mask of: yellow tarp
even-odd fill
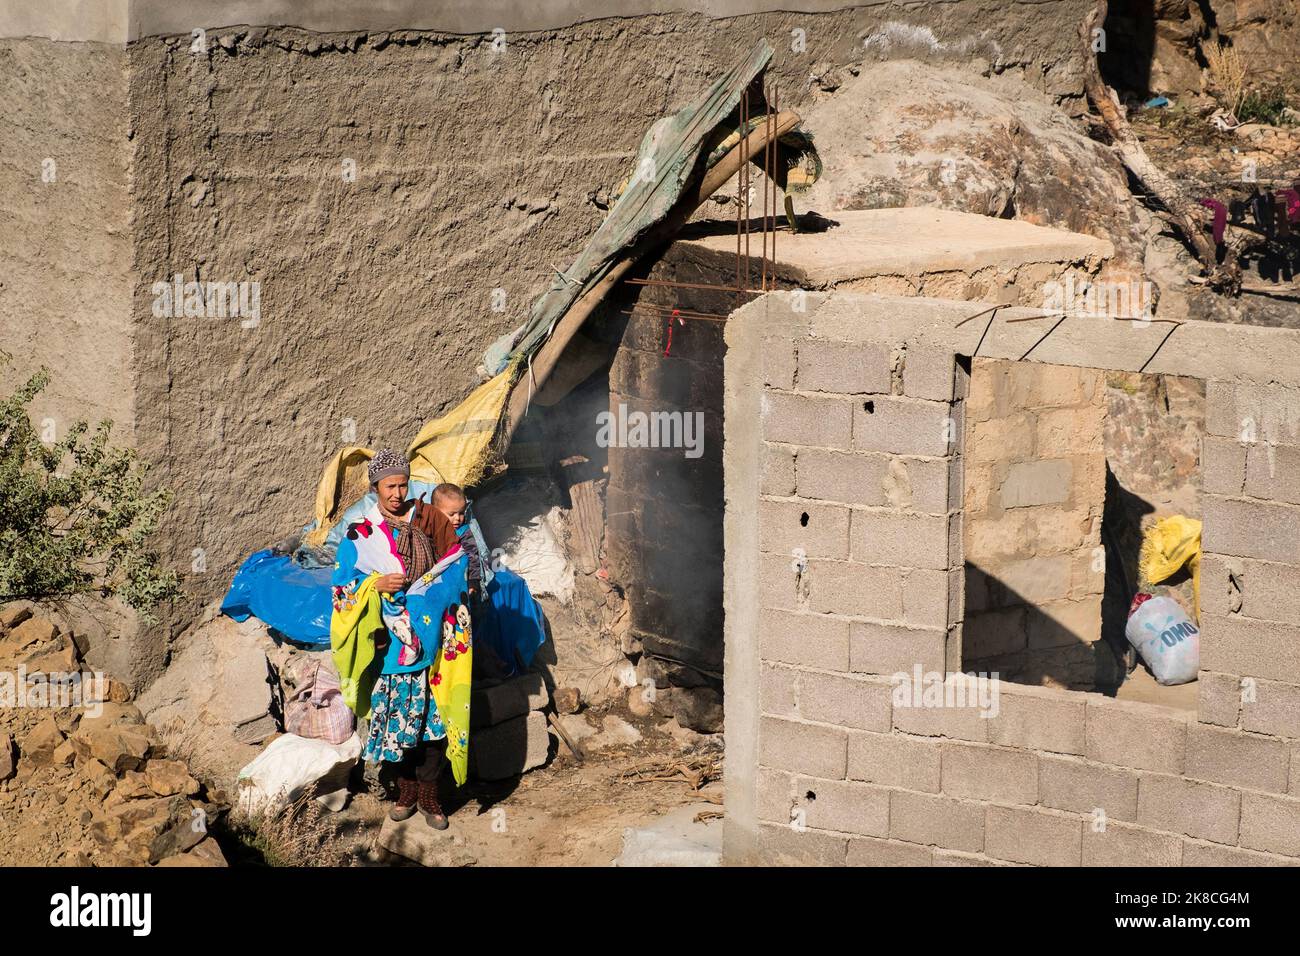
[[[1158,520],[1144,535],[1139,558],[1139,575],[1145,581],[1154,585],[1171,577],[1186,564],[1192,574],[1196,614],[1199,621],[1199,607],[1202,522],[1179,514]]]
[[[425,424],[409,445],[406,456],[411,460],[411,478],[429,483],[452,482],[463,486],[475,482],[482,474],[510,392],[514,370],[513,365],[474,390],[462,403],[446,415]],[[340,512],[360,495],[347,495],[349,487],[362,487],[359,472],[374,455],[374,450],[360,446],[347,446],[334,455],[324,469],[317,491],[314,511],[315,529],[307,535],[306,543],[313,548],[319,546],[335,523]]]

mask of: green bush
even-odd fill
[[[147,542],[172,497],[166,489],[144,491],[145,468],[131,450],[109,447],[110,421],[102,421],[91,435],[85,421],[74,422],[61,441],[47,446],[41,439],[29,416],[28,405],[50,380],[44,368],[11,395],[0,398],[0,603],[16,599],[47,600],[87,594],[116,595],[137,611],[146,622],[156,620],[151,609],[180,593],[176,572],[163,568]]]
[[[1288,121],[1283,112],[1289,105],[1289,95],[1286,89],[1276,86],[1266,90],[1253,90],[1246,94],[1237,113],[1237,117],[1241,123],[1260,123],[1276,126],[1286,125]]]

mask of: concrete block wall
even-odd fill
[[[1106,402],[1104,374],[1097,370],[1037,363],[978,359],[973,363],[967,417],[963,511],[966,572],[965,668],[999,673],[1006,680],[1092,690],[1098,677],[1114,669],[1114,655],[1101,640],[1101,604],[1105,581],[1104,564],[1097,560],[1105,495],[1106,457],[1103,436]]]
[[[978,309],[968,303],[839,294],[810,297],[805,312],[794,312],[798,299],[775,293],[736,312],[726,331],[726,717],[728,758],[724,857],[727,862],[875,865],[1300,865],[1300,727],[1296,722],[1300,643],[1288,618],[1298,599],[1274,597],[1300,576],[1299,505],[1253,496],[1244,485],[1206,488],[1202,697],[1197,713],[1055,688],[978,681],[958,673],[930,686],[926,672],[957,671],[962,640],[961,510],[961,442],[935,440],[936,427],[968,415],[960,356],[1020,357],[1043,332],[961,321]],[[1208,410],[1219,455],[1240,457],[1242,482],[1251,447],[1237,449],[1242,418],[1272,421],[1278,449],[1295,437],[1277,424],[1300,423],[1300,382],[1275,395],[1263,384],[1286,354],[1300,355],[1300,335],[1278,330],[1270,363],[1260,341],[1232,350],[1228,331],[1190,322],[1186,342],[1150,364],[1196,366],[1209,379]],[[1143,332],[1095,322],[1047,348],[1044,360],[1081,367],[1139,367],[1150,354]],[[925,689],[951,695],[943,707],[912,689],[919,670]],[[845,374],[825,376],[832,362]]]

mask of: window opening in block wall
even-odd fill
[[[1130,607],[1138,591],[1172,599],[1197,627],[1192,578],[1187,567],[1157,585],[1140,579],[1139,556],[1144,533],[1160,519],[1175,515],[1201,519],[1200,446],[1204,430],[1205,382],[1196,379],[1000,360],[974,359],[967,401],[963,455],[965,591],[962,639],[964,671],[994,671],[1013,682],[1092,691],[1195,710],[1196,684],[1161,686],[1124,636]]]

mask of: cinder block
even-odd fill
[[[1271,444],[1261,440],[1248,446],[1246,454],[1244,489],[1245,496],[1287,503],[1300,503],[1300,447],[1288,444]]]
[[[1050,811],[1000,807],[991,805],[987,811],[985,854],[996,859],[1042,866],[1079,866],[1081,862],[1082,821],[1076,816]]]
[[[763,424],[763,438],[768,441],[843,449],[852,448],[852,428],[854,400],[845,398],[821,397],[768,390],[763,393],[761,401],[761,413]]]
[[[1215,673],[1203,670],[1198,673],[1198,718],[1201,722],[1226,727],[1237,728],[1241,702],[1241,678],[1233,675]]]
[[[1138,807],[1138,823],[1156,829],[1226,844],[1236,844],[1241,800],[1240,792],[1167,775],[1142,774],[1139,784]]]
[[[804,779],[813,779],[786,772],[763,767],[758,767],[755,779],[755,813],[759,820],[783,824],[795,823],[795,809],[799,803],[801,795],[798,790],[799,780]]]
[[[1245,792],[1242,795],[1241,820],[1239,842],[1242,847],[1292,857],[1300,857],[1300,800]]]
[[[1268,735],[1293,738],[1300,738],[1300,685],[1261,680],[1255,683],[1255,700],[1246,699],[1242,704],[1241,715],[1241,725],[1244,730]]]
[[[942,767],[942,790],[945,795],[962,798],[1008,804],[1033,805],[1038,802],[1038,759],[1035,753],[975,744],[945,743],[941,745]]]
[[[1240,601],[1239,613],[1245,617],[1271,621],[1294,622],[1300,619],[1300,568],[1290,565],[1205,554],[1202,566],[1202,606],[1216,615],[1238,609],[1231,604],[1234,591],[1230,573],[1239,589],[1236,595]],[[1208,602],[1220,599],[1219,607],[1211,607]]]
[[[796,446],[765,442],[760,486],[762,495],[793,496],[796,490]]]
[[[1203,546],[1206,551],[1300,565],[1300,507],[1242,500],[1207,494],[1203,496]]]
[[[773,866],[843,866],[846,857],[848,838],[841,835],[828,833],[809,828],[797,829],[791,826],[764,822],[758,825],[755,851],[761,863]]]
[[[800,572],[796,571],[794,558],[790,555],[772,554],[758,554],[759,576],[759,599],[762,607],[770,609],[789,610],[798,610],[802,604],[801,597],[806,591],[808,583]]]
[[[853,509],[850,536],[850,553],[853,560],[871,564],[885,564],[911,568],[948,569],[948,518],[891,511],[872,511]]]
[[[1248,441],[1260,441],[1300,444],[1300,389],[1284,386],[1261,386],[1247,383],[1207,382],[1206,399],[1206,434]]]
[[[891,390],[891,354],[888,345],[872,343],[847,343],[813,339],[800,340],[798,347],[798,386],[800,390],[811,391],[856,394],[862,393],[889,394]]]
[[[1283,740],[1221,729],[1202,724],[1196,724],[1188,727],[1186,767],[1186,775],[1192,778],[1269,792],[1286,793],[1288,784],[1288,744]]]
[[[1182,862],[1182,839],[1168,834],[1157,833],[1120,823],[1110,823],[1101,831],[1095,831],[1086,823],[1083,828],[1082,865],[1089,867],[1127,867],[1131,866],[1160,867],[1179,866]]]
[[[853,401],[853,447],[860,451],[936,457],[946,457],[958,444],[960,433],[960,422],[952,405],[897,398],[876,398]]]
[[[475,731],[546,707],[551,698],[540,673],[528,672],[494,685],[484,686],[480,681],[474,685],[471,697],[471,726]]]
[[[469,749],[470,771],[479,780],[501,780],[516,776],[545,763],[549,750],[549,735],[545,716],[539,711],[533,711],[524,716],[520,716],[492,726],[481,728],[473,733]]]
[[[986,743],[988,742],[990,720],[982,716],[979,705],[959,706],[901,706],[897,698],[892,711],[894,728],[899,731],[919,736],[940,737]],[[913,701],[908,691],[910,681],[898,691],[904,700]]]
[[[1262,853],[1188,839],[1184,841],[1183,866],[1192,867],[1257,867],[1300,866],[1300,859]]]
[[[1040,803],[1046,807],[1081,813],[1091,817],[1100,809],[1108,820],[1134,821],[1137,815],[1138,776],[1135,772],[1088,762],[1077,758],[1042,755],[1039,767]]]
[[[961,477],[962,469],[959,462],[952,459],[931,459],[910,458],[904,459],[911,491],[911,509],[919,513],[942,514],[961,506]],[[860,504],[871,505],[871,501],[861,500]]]
[[[846,862],[848,866],[897,867],[930,866],[933,862],[933,852],[931,848],[898,841],[869,838],[851,838],[849,842]]]
[[[951,623],[950,612],[952,608],[950,587],[953,583],[953,575],[941,570],[914,568],[905,572],[902,589],[903,620],[909,627],[922,628],[945,628]]]
[[[851,669],[851,651],[850,623],[847,619],[815,614],[772,610],[764,610],[761,615],[760,656],[763,660],[827,670],[846,671]]]
[[[1207,670],[1300,684],[1300,627],[1290,624],[1253,620],[1234,615],[1222,616],[1203,613],[1201,623],[1201,666]]]
[[[977,661],[1023,650],[1027,648],[1027,635],[1026,610],[1023,606],[1001,611],[968,612],[963,627],[964,654],[966,660]]]
[[[920,665],[923,672],[944,672],[946,665],[945,649],[947,632],[936,629],[917,629],[867,622],[853,622],[849,629],[849,671],[890,676],[899,672],[911,674],[915,666]]]
[[[1009,468],[999,493],[1001,507],[1008,508],[1066,503],[1070,496],[1073,473],[1073,465],[1070,459],[1049,459],[1014,463]]]
[[[809,561],[806,573],[809,584],[809,604],[812,610],[819,613],[831,613],[885,620],[899,620],[903,615],[902,593],[904,573],[902,569],[886,567],[873,567],[858,563],[814,559]]]
[[[903,372],[904,394],[910,397],[949,402],[955,398],[955,354],[945,350],[917,345],[911,345],[906,349]]]
[[[1090,696],[1085,706],[1085,755],[1091,760],[1110,765],[1178,774],[1183,770],[1189,716],[1162,708],[1094,698]]]
[[[845,779],[847,760],[847,731],[839,728],[828,727],[771,717],[762,717],[760,723],[759,748],[761,764],[767,767],[829,779]]]
[[[799,777],[801,787],[805,791],[801,806],[804,811],[806,825],[814,828],[875,837],[888,836],[890,790],[864,783],[817,781]]]
[[[761,500],[759,504],[759,527],[760,551],[790,555],[795,548],[802,548],[807,556],[844,560],[848,555],[850,512],[847,507],[806,502],[785,502]]]
[[[939,792],[941,782],[939,744],[933,740],[910,737],[902,734],[853,732],[849,735],[848,752],[848,778],[890,787],[929,792]]]
[[[891,729],[891,700],[892,688],[889,683],[815,672],[803,672],[798,675],[798,701],[799,711],[805,719],[838,726],[884,733]]]
[[[970,852],[981,852],[984,847],[984,808],[982,804],[966,802],[946,797],[893,789],[890,793],[890,838],[922,845],[929,845]]]
[[[770,337],[764,339],[762,345],[764,384],[772,388],[794,389],[797,364],[795,345],[790,338]]]
[[[1075,699],[1064,699],[1066,694],[1048,696],[1040,693],[1029,693],[1005,681],[998,681],[998,715],[988,718],[990,743],[1029,750],[1080,755],[1085,752],[1085,722],[1084,701]]]
[[[1232,496],[1242,496],[1245,479],[1247,446],[1233,439],[1204,436],[1202,443],[1201,455],[1202,489],[1204,493]]]
[[[799,456],[797,474],[797,492],[802,498],[820,499],[872,506],[882,506],[888,503],[883,486],[888,473],[890,459],[883,455],[831,451],[820,449],[802,449]]]
[[[761,663],[759,673],[759,687],[758,702],[760,714],[795,719],[800,717],[798,705],[798,679],[806,672],[795,668],[777,667]]]

